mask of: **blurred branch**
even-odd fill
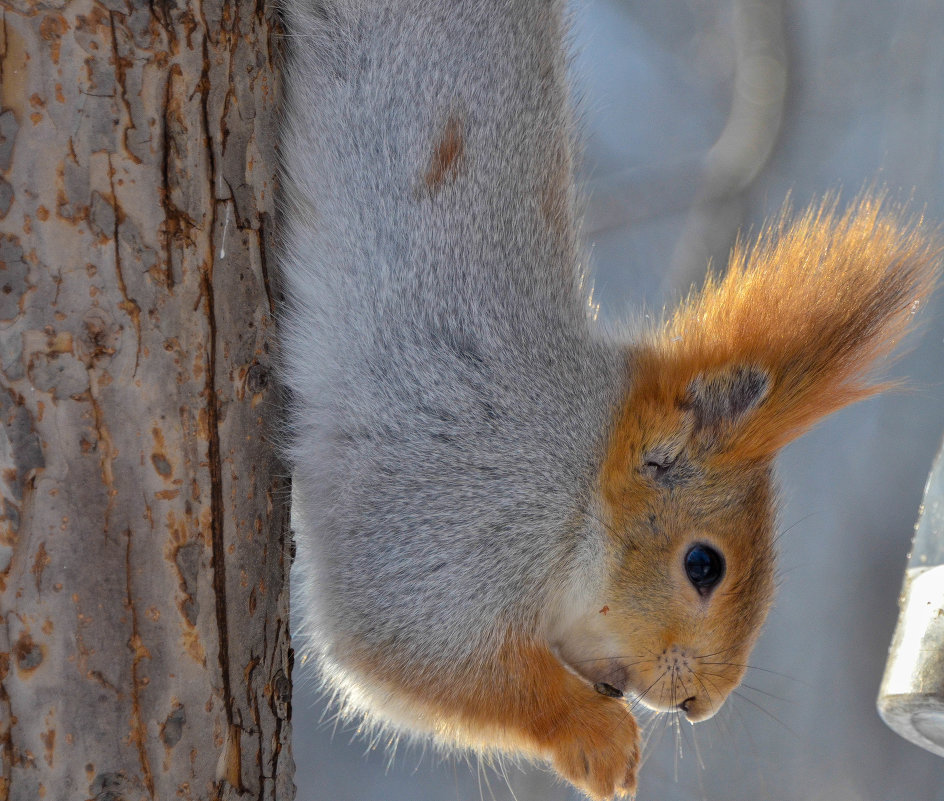
[[[589,236],[617,228],[630,227],[673,213],[681,213],[690,208],[693,201],[693,187],[697,185],[704,170],[702,158],[695,156],[678,162],[628,170],[607,178],[594,181],[583,221],[584,235]]]
[[[734,0],[735,71],[732,104],[725,127],[714,145],[705,153],[673,164],[628,172],[594,185],[584,223],[585,234],[590,235],[609,229],[635,224],[667,214],[691,209],[665,277],[665,288],[670,291],[685,291],[702,277],[711,255],[729,247],[742,220],[742,197],[769,158],[780,130],[787,85],[787,62],[782,20],[782,0]]]
[[[699,191],[675,251],[666,281],[666,289],[683,292],[702,278],[711,255],[729,247],[741,222],[743,214],[742,196],[768,160],[779,134],[786,92],[788,75],[783,29],[782,0],[735,0],[735,28],[736,70],[733,102],[727,123],[720,136],[706,155]]]

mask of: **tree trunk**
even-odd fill
[[[265,3],[205,1],[199,4],[135,0],[0,0],[0,528],[0,800],[292,799],[288,609],[288,480],[267,439],[278,398],[269,377],[273,328],[270,247],[275,165],[275,23]]]

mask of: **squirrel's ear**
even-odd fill
[[[720,370],[700,374],[689,383],[683,406],[694,413],[696,428],[718,428],[736,425],[748,413],[760,405],[769,392],[770,384],[769,374],[758,366],[734,365]]]
[[[786,214],[762,233],[754,245],[736,245],[723,280],[711,275],[700,292],[691,296],[633,355],[633,388],[626,412],[640,416],[638,410],[676,408],[694,411],[693,424],[713,437],[724,458],[743,460],[766,458],[828,414],[889,386],[871,381],[873,369],[892,353],[913,327],[915,311],[923,305],[938,279],[942,252],[936,235],[928,233],[920,222],[883,208],[882,199],[866,195],[841,215],[830,201],[792,220]]]

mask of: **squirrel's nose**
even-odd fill
[[[689,712],[692,705],[696,702],[696,698],[693,696],[684,700],[677,705],[679,709],[687,715]]]
[[[712,717],[717,711],[717,707],[710,703],[706,703],[707,699],[705,698],[700,699],[694,695],[677,704],[677,708],[684,713],[688,721],[692,723],[696,723]]]

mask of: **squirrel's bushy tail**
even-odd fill
[[[942,250],[934,233],[928,233],[921,219],[909,217],[901,208],[890,208],[883,195],[865,194],[840,214],[834,197],[793,219],[788,207],[751,245],[736,244],[725,277],[710,276],[701,292],[691,295],[637,353],[635,386],[650,399],[684,404],[706,376],[743,375],[745,369],[764,374],[764,398],[728,438],[723,453],[739,460],[766,457],[805,431],[821,417],[890,386],[873,380],[873,368],[899,345],[938,280]]]

